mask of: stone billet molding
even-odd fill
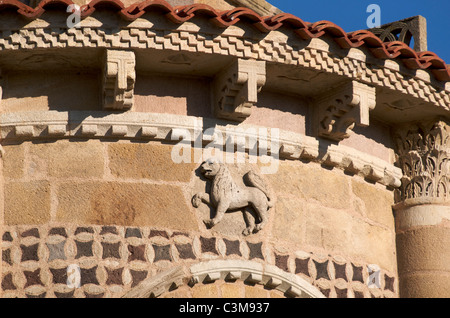
[[[180,140],[174,140],[172,136],[183,136],[187,130],[193,138],[192,145],[196,146],[195,141],[199,133],[202,133],[202,127],[209,127],[207,119],[178,115],[130,112],[119,114],[114,114],[107,112],[95,112],[73,111],[66,112],[48,111],[36,111],[4,114],[0,115],[0,138],[4,141],[46,139],[77,138],[97,138],[154,140],[175,143]],[[260,145],[266,146],[268,155],[278,153],[281,159],[312,161],[330,167],[341,169],[350,174],[359,175],[369,181],[379,183],[395,189],[401,185],[402,170],[385,161],[352,148],[341,145],[321,145],[316,138],[292,132],[280,130],[279,139],[272,142],[270,132],[266,136],[258,134],[258,130],[268,128],[248,125],[242,125],[238,127],[230,126],[225,122],[218,122],[215,129],[227,137],[220,140],[205,133],[202,137],[202,145],[213,145],[225,150],[227,142],[232,139],[239,149],[251,155],[255,145],[250,141],[255,141]],[[255,135],[248,134],[251,129],[255,131]],[[269,149],[273,145],[277,145],[278,149]]]
[[[450,126],[447,121],[443,120],[411,124],[397,129],[394,136],[397,146],[398,160],[403,172],[401,191],[399,201],[408,201],[415,200],[435,202],[437,200],[444,202],[448,202],[450,195]]]
[[[376,88],[355,81],[351,81],[345,85],[335,88],[321,96],[315,103],[316,121],[315,126],[318,136],[336,141],[341,141],[350,136],[351,131],[356,125],[365,127],[369,126],[369,112],[374,109],[376,105]]]
[[[134,103],[134,87],[136,79],[135,64],[136,64],[134,51],[128,51],[112,50],[108,49],[105,53],[104,58],[102,94],[103,100],[103,109],[108,110],[127,110],[131,109]]]
[[[208,33],[199,31],[199,27],[189,22],[181,25],[175,30],[155,29],[153,23],[144,19],[138,19],[125,28],[121,29],[114,33],[107,33],[98,25],[102,23],[91,16],[81,22],[81,28],[68,29],[64,32],[55,32],[42,20],[37,19],[21,29],[0,30],[0,51],[7,50],[22,50],[44,48],[84,48],[134,49],[151,49],[224,55],[247,59],[251,59],[275,63],[287,64],[339,75],[377,87],[385,87],[415,97],[449,111],[450,99],[450,85],[437,87],[429,72],[422,70],[418,70],[412,73],[404,73],[399,63],[392,60],[387,60],[382,62],[370,61],[360,49],[352,49],[344,55],[341,51],[332,49],[330,44],[321,39],[312,39],[306,47],[300,47],[302,43],[298,43],[298,47],[289,40],[287,35],[279,31],[273,31],[263,38],[253,38],[249,35],[245,35],[246,30],[235,26],[222,30],[220,34],[215,31]]]

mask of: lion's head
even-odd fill
[[[202,174],[206,177],[211,179],[213,178],[219,173],[221,166],[220,162],[214,159],[208,159],[201,165],[200,169]]]

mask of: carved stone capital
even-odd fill
[[[439,121],[435,122],[423,123],[400,128],[396,131],[394,137],[396,142],[398,158],[398,163],[402,169],[403,173],[401,192],[401,200],[424,198],[430,198],[447,199],[449,196],[450,156],[450,127],[448,123],[444,121]]]
[[[374,109],[376,105],[376,90],[375,88],[356,81],[352,81],[344,85],[334,89],[326,93],[317,99],[315,103],[315,111],[316,123],[315,121],[316,132],[318,136],[336,141],[341,141],[349,137],[351,131],[356,125],[365,126],[369,126],[369,114],[370,110]]]
[[[239,58],[217,75],[214,81],[214,97],[215,95],[214,112],[216,117],[241,122],[251,115],[251,109],[257,102],[258,94],[266,81],[266,65],[264,61],[248,60]]]
[[[103,108],[110,110],[128,110],[134,105],[134,88],[136,76],[135,69],[135,55],[133,51],[106,50],[103,73]]]

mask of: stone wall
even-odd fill
[[[205,190],[206,182],[197,175],[198,164],[174,164],[170,157],[172,146],[155,142],[80,140],[67,140],[26,142],[4,145],[3,163],[5,200],[3,242],[2,297],[33,297],[38,296],[55,297],[120,297],[144,280],[171,266],[189,264],[216,259],[250,260],[272,265],[303,278],[329,297],[393,297],[398,296],[394,223],[391,208],[394,194],[383,186],[369,183],[362,178],[349,176],[338,170],[326,169],[315,163],[282,161],[277,174],[265,178],[276,193],[277,203],[271,211],[269,225],[261,232],[245,238],[241,233],[245,226],[241,211],[227,214],[222,222],[212,229],[207,229],[202,221],[210,217],[211,210],[205,206],[195,209],[190,202],[194,193]],[[181,286],[165,296],[200,295],[241,295],[282,296],[278,290],[252,289],[241,282],[222,281],[214,285]],[[81,288],[69,288],[66,283],[68,267],[74,264],[81,267]],[[381,270],[379,288],[368,288],[370,264],[377,264]]]
[[[278,11],[259,0],[207,1],[219,11],[246,4],[258,11],[234,10],[219,15],[209,7],[195,5],[176,10],[161,2],[150,10],[117,10],[123,4],[106,1],[85,11],[79,27],[69,28],[65,8],[47,4],[36,9],[2,10],[0,22],[1,107],[0,112],[1,163],[0,180],[0,233],[2,241],[0,297],[178,297],[182,296],[345,297],[383,297],[445,295],[448,272],[446,250],[448,233],[448,157],[450,125],[441,119],[448,116],[450,73],[441,60],[431,52],[416,57],[412,49],[383,42],[367,31],[347,34],[331,22],[310,24],[284,13],[274,18],[261,17]],[[209,162],[205,167],[195,154],[209,144],[222,149],[231,144],[230,154],[244,154],[245,164]],[[203,205],[209,192],[216,190],[238,210],[211,221],[224,204]],[[188,145],[191,162],[176,164],[172,154],[181,138]],[[218,173],[235,181],[213,187],[206,174]],[[277,170],[263,175],[265,154],[276,158]],[[171,5],[204,3],[199,1],[170,1]],[[257,217],[259,210],[267,213],[267,223]],[[184,132],[194,139],[183,139]],[[244,188],[250,181],[253,189]]]

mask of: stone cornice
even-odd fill
[[[448,111],[450,103],[450,83],[437,82],[427,70],[408,70],[395,60],[383,60],[371,57],[363,48],[344,49],[337,47],[333,40],[325,36],[307,41],[292,38],[287,31],[273,31],[263,36],[245,24],[231,26],[224,30],[188,22],[183,23],[175,28],[166,23],[156,24],[147,19],[140,18],[122,27],[112,26],[113,22],[105,23],[91,16],[83,20],[80,28],[67,29],[64,18],[60,15],[52,24],[42,19],[37,19],[25,25],[4,24],[0,28],[0,52],[45,49],[92,48],[130,50],[148,49],[209,54],[221,56],[232,56],[243,59],[250,59],[293,66],[339,76],[344,80],[355,80],[381,89],[387,88],[398,93],[409,95],[420,100],[427,105],[434,105],[443,111]],[[108,31],[110,23],[115,32]],[[142,66],[136,65],[137,71]]]
[[[264,135],[256,133],[251,137],[248,132],[255,131],[262,127],[246,125],[235,127],[214,120],[177,115],[129,112],[120,114],[116,114],[108,112],[94,112],[72,111],[67,112],[47,111],[40,112],[25,112],[4,114],[0,115],[0,138],[5,142],[44,139],[78,138],[85,139],[108,139],[115,140],[119,139],[157,141],[175,143],[180,140],[174,140],[172,136],[180,136],[184,132],[188,131],[192,136],[196,136],[203,131],[203,127],[210,127],[213,120],[215,129],[230,138],[234,139],[236,144],[243,140],[242,137],[247,137],[246,141],[239,145],[245,152],[250,154],[254,146],[249,142],[250,138],[260,144],[268,145],[268,153],[279,154],[280,159],[311,161],[316,162],[328,167],[340,169],[352,175],[359,175],[370,182],[376,182],[391,188],[399,187],[402,174],[400,169],[385,161],[352,148],[341,145],[327,145],[320,143],[316,138],[281,130],[275,141],[270,134]],[[212,142],[219,147],[225,148],[228,140],[215,140],[203,133],[202,147]],[[196,146],[194,138],[192,138],[192,146]],[[276,145],[277,149],[270,149],[271,145]]]

